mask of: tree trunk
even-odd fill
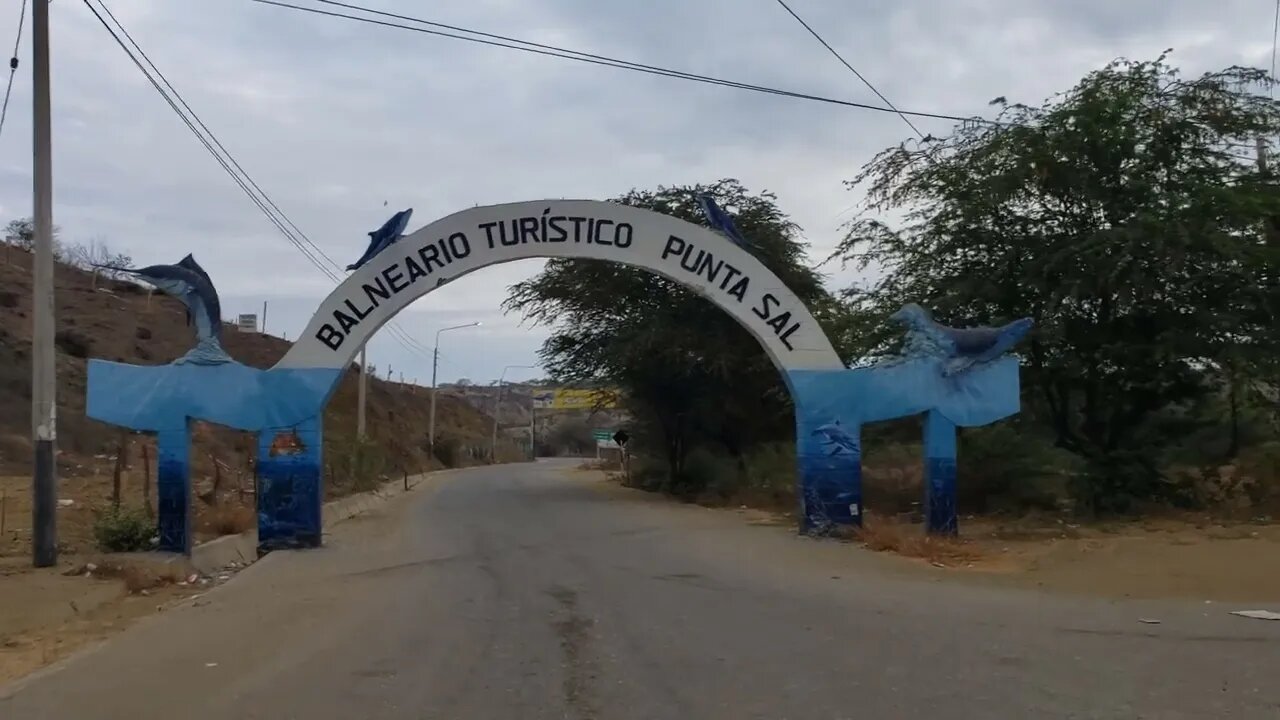
[[[1239,399],[1239,375],[1235,359],[1233,356],[1228,363],[1228,393],[1230,416],[1230,427],[1229,444],[1226,453],[1227,460],[1233,460],[1238,456],[1240,449],[1240,423],[1239,418],[1240,414]]]

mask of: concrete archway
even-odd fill
[[[492,265],[528,258],[580,258],[611,261],[649,270],[681,284],[715,303],[754,335],[784,376],[790,371],[844,369],[844,365],[808,309],[783,282],[753,256],[718,233],[658,212],[607,202],[576,200],[544,200],[472,208],[441,219],[405,236],[355,271],[322,303],[302,335],[276,368],[345,368],[375,331],[408,305],[451,280]]]
[[[645,269],[675,281],[715,303],[756,337],[790,387],[794,373],[839,371],[845,368],[830,342],[803,302],[773,273],[748,252],[721,234],[662,213],[609,202],[578,200],[543,200],[472,208],[447,216],[403,237],[358,268],[323,301],[299,340],[273,370],[287,372],[329,371],[336,380],[372,334],[410,304],[452,280],[485,267],[527,258],[581,258],[609,261]],[[318,414],[288,430],[306,451],[296,455],[274,455],[272,434],[264,433],[260,438],[259,471],[265,489],[259,500],[260,539],[266,547],[319,544],[322,431]],[[800,509],[806,527],[855,522],[858,513],[857,470],[845,460],[812,462],[810,423],[797,408],[797,480]]]
[[[1019,412],[1019,367],[1007,350],[1031,328],[1026,319],[976,333],[987,340],[971,355],[952,338],[957,331],[926,323],[907,332],[928,335],[921,352],[865,367],[846,369],[810,312],[785,285],[746,250],[716,232],[648,210],[599,201],[551,200],[473,208],[448,216],[400,239],[370,258],[324,300],[302,337],[273,369],[257,370],[225,358],[209,363],[196,351],[166,366],[142,366],[91,359],[85,412],[97,420],[157,435],[158,526],[162,549],[189,552],[190,438],[193,419],[258,433],[258,535],[261,548],[319,546],[322,536],[323,408],[358,350],[377,329],[418,298],[453,279],[491,265],[526,258],[580,257],[627,264],[665,276],[711,300],[755,336],[782,374],[795,404],[797,491],[802,530],[861,523],[861,427],[867,423],[914,415],[925,415],[926,504],[930,531],[956,533],[956,428],[985,425]]]

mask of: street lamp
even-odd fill
[[[436,334],[433,352],[433,361],[431,389],[432,387],[429,426],[429,449],[432,455],[435,456],[435,429],[437,398],[437,375],[439,355],[440,335],[444,332],[461,329],[480,326],[481,322],[477,321],[471,323],[463,324],[440,329]]]
[[[517,369],[537,369],[537,366],[529,365],[509,365],[504,367],[499,379],[494,408],[493,417],[493,428],[491,444],[491,462],[496,463],[496,449],[499,424],[499,413],[502,394],[503,383],[508,370]]]

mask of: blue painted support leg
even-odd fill
[[[842,525],[861,526],[863,517],[861,471],[860,426],[854,425],[845,426],[827,419],[808,415],[801,404],[796,405],[797,494],[800,502],[800,532],[805,533],[827,533]]]
[[[291,428],[262,431],[258,441],[258,490],[257,494],[259,551],[288,548],[319,547],[322,541],[322,505],[323,501],[322,462],[322,422],[319,416]]]
[[[925,515],[927,532],[931,534],[954,535],[958,534],[957,493],[957,449],[955,425],[936,411],[926,413],[924,431],[925,477]]]
[[[190,421],[186,419],[180,427],[159,431],[157,435],[158,454],[157,473],[158,550],[189,555],[191,550],[191,514],[189,452],[190,446]]]

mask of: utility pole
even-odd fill
[[[491,446],[491,463],[496,464],[496,451],[499,422],[500,407],[503,385],[503,380],[500,378],[497,388],[495,399],[493,417],[493,424]]]
[[[435,431],[437,399],[437,375],[439,355],[438,343],[439,338],[437,334],[437,344],[433,351],[433,358],[431,382],[431,392],[429,422],[429,451],[434,457],[435,445]]]
[[[55,443],[56,439],[56,370],[54,350],[55,316],[53,273],[53,248],[49,18],[48,2],[37,0],[33,5],[33,112],[34,180],[33,187],[34,235],[33,290],[32,424],[34,455],[32,512],[33,528],[33,562],[36,567],[50,567],[57,563]]]
[[[491,461],[496,464],[496,452],[499,424],[500,405],[505,377],[506,372],[513,369],[536,369],[536,366],[528,365],[511,365],[504,367],[498,382],[493,415],[493,426],[491,444]]]
[[[536,393],[531,393],[530,421],[529,426],[530,450],[530,460],[536,462],[537,458],[535,434]]]
[[[1273,216],[1264,218],[1262,240],[1270,246],[1280,245],[1280,217]],[[1260,173],[1266,179],[1269,175],[1269,170],[1268,143],[1266,138],[1260,136],[1256,140],[1257,165]]]
[[[260,326],[260,330],[261,334],[266,334],[266,325],[268,302],[264,300],[263,304],[262,315]]]
[[[434,457],[435,451],[435,439],[437,392],[437,372],[440,355],[439,350],[441,335],[446,332],[467,328],[481,326],[481,321],[474,322],[443,328],[437,331],[433,348],[433,357],[431,391],[431,399],[429,421],[429,450]]]
[[[368,369],[366,352],[367,348],[363,345],[360,354],[360,374],[358,380],[358,404],[357,427],[357,435],[360,440],[365,440],[366,434],[367,377]]]

